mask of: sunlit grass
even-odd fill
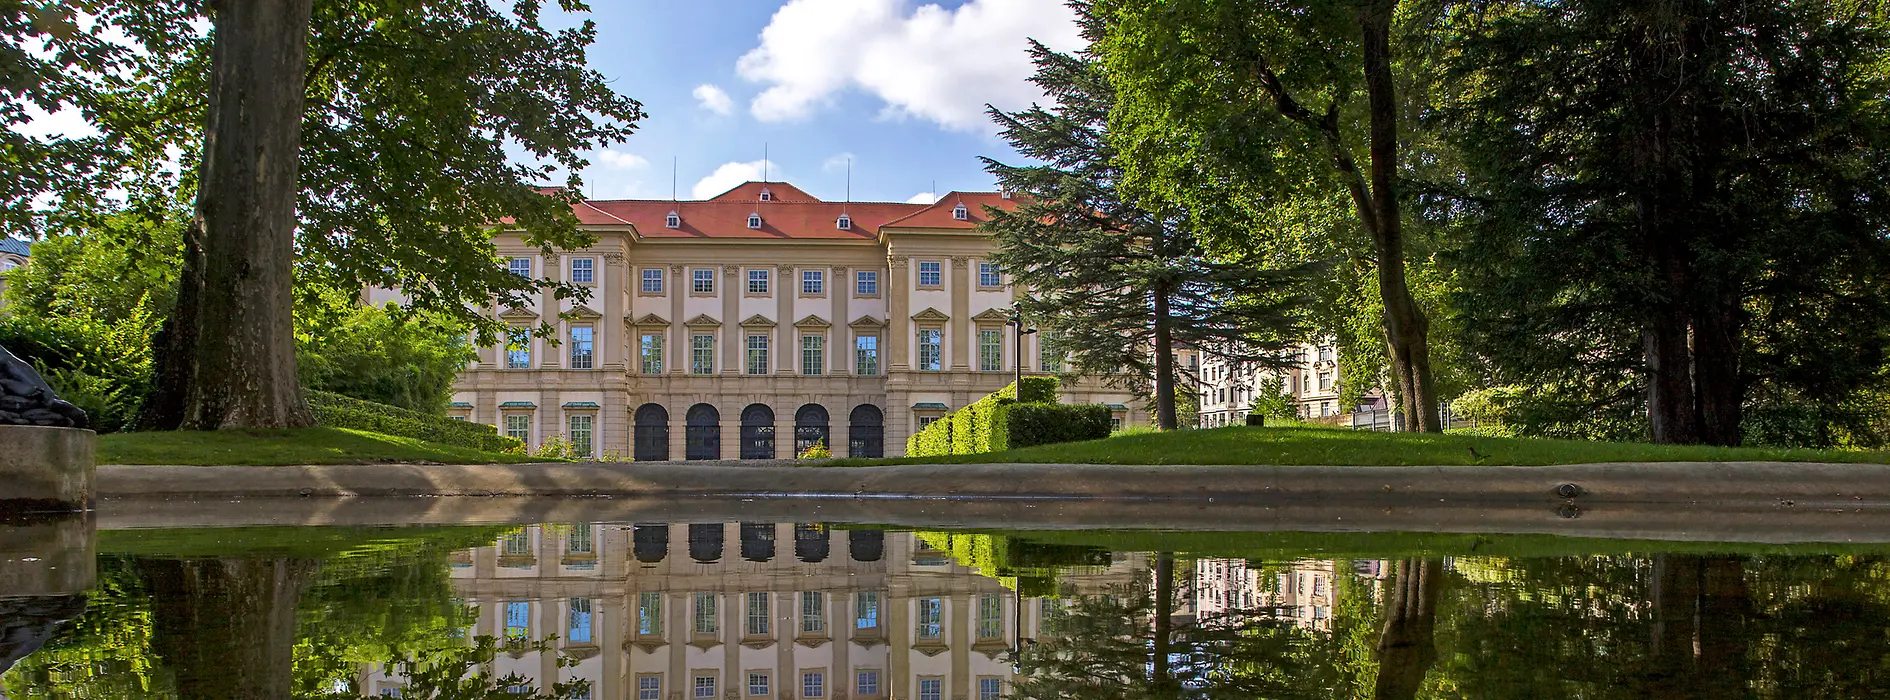
[[[311,464],[403,463],[429,462],[444,463],[509,463],[539,461],[556,461],[495,453],[358,430],[331,428],[280,430],[167,431],[111,434],[99,438],[99,464],[182,465],[252,465],[265,466]]]

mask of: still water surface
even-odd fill
[[[752,523],[588,523],[428,528],[254,528],[99,532],[95,583],[70,595],[0,596],[0,676],[6,698],[532,698],[669,700],[981,700],[1001,698],[1843,698],[1890,693],[1890,563],[1877,550],[1622,542],[1541,537],[1089,532],[984,534]]]

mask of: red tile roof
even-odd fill
[[[984,219],[981,204],[1010,207],[1016,204],[994,193],[952,193],[933,205],[880,202],[824,202],[785,182],[747,182],[708,200],[692,201],[640,200],[588,200],[573,207],[581,224],[601,226],[633,226],[644,239],[755,239],[875,241],[881,228],[897,221],[900,226],[971,229]],[[950,216],[953,205],[964,200],[971,216],[969,221],[957,221]],[[665,227],[668,214],[673,211],[680,215],[681,227],[673,229]],[[762,228],[750,229],[746,223],[751,212],[762,216]],[[842,231],[835,225],[842,212],[851,218],[851,229]],[[766,186],[773,201],[759,201],[759,193]]]

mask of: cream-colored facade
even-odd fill
[[[515,347],[486,347],[455,385],[455,417],[490,424],[535,446],[552,436],[566,436],[596,455],[615,453],[627,459],[790,458],[814,440],[825,440],[836,456],[899,456],[907,436],[923,424],[1011,383],[1020,359],[1027,375],[1057,371],[1060,358],[1044,356],[1038,336],[1026,336],[1021,358],[1007,319],[1014,291],[988,261],[995,243],[977,228],[987,207],[1012,207],[1009,196],[991,192],[950,193],[934,204],[821,202],[785,183],[748,183],[710,200],[681,202],[634,200],[588,202],[576,208],[582,227],[597,237],[592,247],[544,255],[512,233],[497,236],[498,251],[521,274],[587,285],[592,294],[583,304],[546,293],[531,307],[491,308],[493,316],[523,329],[546,321],[557,327],[559,345],[533,338]],[[1127,393],[1092,380],[1065,385],[1065,402],[1112,404],[1124,425],[1147,423],[1146,411]],[[377,290],[368,299],[378,304],[397,295]]]
[[[1215,427],[1244,424],[1256,392],[1262,390],[1264,381],[1279,380],[1279,390],[1296,402],[1301,417],[1310,420],[1335,417],[1353,413],[1356,407],[1343,405],[1340,400],[1342,378],[1338,362],[1338,351],[1331,339],[1322,339],[1296,348],[1294,364],[1283,371],[1275,371],[1246,366],[1204,353],[1200,355],[1197,387],[1200,394],[1200,427]],[[1373,390],[1366,394],[1366,408],[1382,408],[1384,403],[1381,391]]]
[[[489,670],[495,678],[517,673],[542,692],[554,682],[589,681],[590,697],[639,700],[758,699],[907,700],[995,699],[1008,691],[1013,671],[1004,654],[1039,635],[1050,599],[1024,597],[928,548],[914,533],[766,523],[698,523],[632,526],[585,524],[533,526],[453,557],[452,585],[479,614],[471,634],[516,641],[513,653],[502,654]],[[1097,593],[1146,573],[1146,557],[1129,557],[1066,578],[1073,591]],[[398,696],[404,679],[368,668],[357,681],[368,694]],[[530,644],[550,640],[551,648],[539,652]]]

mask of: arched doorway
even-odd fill
[[[884,532],[879,530],[850,530],[849,535],[849,549],[851,560],[862,562],[877,562],[883,557],[884,547]]]
[[[770,561],[774,556],[776,547],[775,540],[775,528],[773,523],[749,523],[745,522],[740,524],[740,545],[742,558],[749,561],[760,562]]]
[[[657,404],[652,403],[639,406],[634,416],[634,439],[633,456],[636,461],[660,461],[669,459],[669,417],[665,408]]]
[[[722,554],[724,539],[724,529],[721,523],[711,524],[690,524],[687,529],[689,554],[692,560],[701,563],[713,563],[719,560]]]
[[[883,413],[878,407],[870,404],[860,404],[850,412],[848,457],[882,458],[884,445],[883,432]]]
[[[831,450],[832,444],[829,439],[829,415],[825,408],[818,404],[806,404],[798,409],[795,419],[795,456],[817,443],[825,443]]]
[[[828,558],[830,547],[830,536],[826,528],[820,525],[798,524],[794,526],[795,552],[796,558],[806,563],[818,563]]]
[[[644,563],[659,563],[667,556],[669,543],[669,527],[663,524],[635,524],[633,528],[633,549],[635,560]]]
[[[719,412],[711,404],[699,403],[691,407],[686,415],[686,460],[711,460],[720,458],[719,425]]]
[[[775,415],[771,408],[764,404],[751,404],[743,410],[741,417],[740,440],[740,459],[773,459],[775,455]]]

